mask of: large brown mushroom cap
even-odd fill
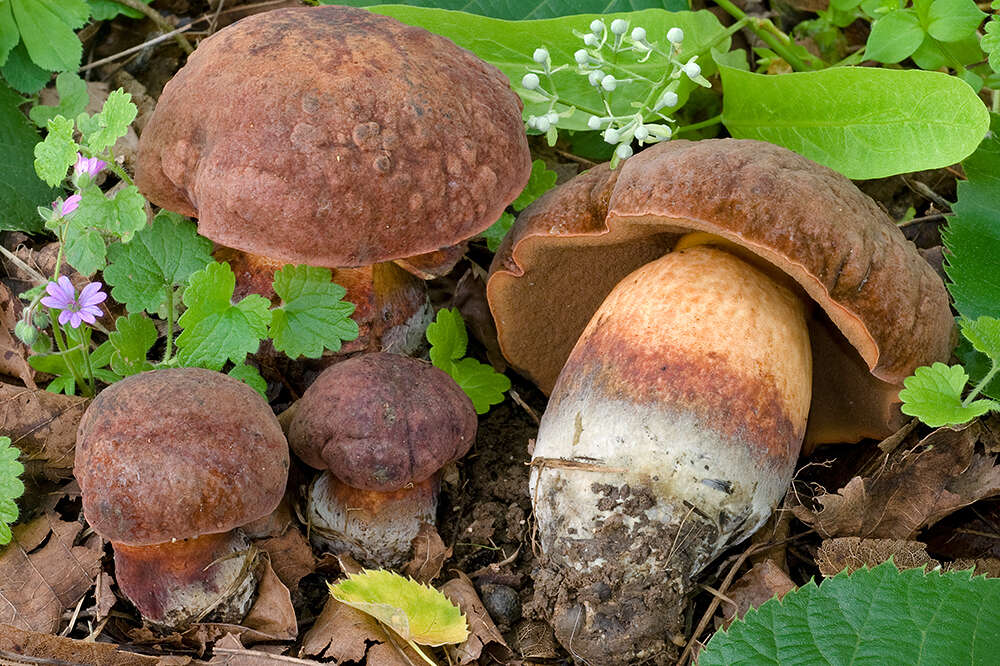
[[[106,388],[90,404],[79,426],[74,473],[80,485],[86,519],[97,532],[109,540],[132,546],[142,546],[224,532],[270,514],[284,495],[289,463],[288,447],[279,424],[264,399],[247,385],[224,374],[198,368],[158,370],[131,376]]]
[[[306,463],[317,469],[327,469],[342,482],[354,488],[387,492],[426,480],[447,464],[463,456],[475,441],[477,417],[470,399],[446,373],[423,361],[390,353],[370,353],[347,359],[325,370],[302,396],[289,429],[289,441],[293,451]]]
[[[468,238],[488,227],[528,181],[530,161],[518,98],[500,72],[444,38],[359,9],[327,6],[273,10],[246,18],[203,41],[181,71],[167,84],[140,142],[135,182],[151,202],[199,218],[199,232],[223,245],[284,261],[332,267],[364,265],[433,251]]]
[[[808,438],[812,441],[847,441],[865,436],[883,436],[892,431],[898,411],[892,406],[904,378],[918,366],[948,360],[953,342],[953,322],[943,282],[882,210],[843,176],[782,148],[767,143],[726,139],[658,144],[629,159],[617,172],[599,166],[543,197],[521,215],[494,259],[487,288],[502,350],[513,365],[549,393],[570,351],[598,305],[621,278],[672,248],[680,234],[700,230],[733,242],[793,279],[822,311],[811,325],[814,360],[814,399]]]

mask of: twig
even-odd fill
[[[119,59],[171,38],[181,33],[188,31],[194,26],[194,22],[186,25],[146,41],[140,44],[96,61],[91,62],[79,68],[78,72],[84,72],[97,67]]]
[[[921,181],[910,178],[905,175],[902,178],[905,184],[914,192],[926,198],[931,201],[940,209],[946,212],[950,212],[952,204],[945,199],[926,184]]]
[[[115,0],[119,3],[142,13],[155,23],[160,29],[168,33],[173,31],[174,26],[169,23],[159,12],[139,0]],[[176,33],[174,38],[180,48],[187,54],[193,53],[194,49],[188,40],[182,34]]]
[[[904,228],[925,222],[937,221],[942,222],[946,220],[949,217],[943,213],[934,213],[936,214],[927,215],[919,217],[915,217],[904,221],[898,222],[896,226],[899,228]]]

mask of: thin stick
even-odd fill
[[[149,46],[159,43],[189,30],[194,26],[194,22],[161,35],[135,46],[80,67],[77,72],[84,72],[89,70],[114,61],[142,50]]]
[[[174,27],[156,10],[139,0],[115,0],[120,3],[142,13],[155,23],[160,29],[166,32],[171,32]],[[180,48],[187,54],[193,53],[194,49],[188,40],[182,34],[176,33],[174,38]]]

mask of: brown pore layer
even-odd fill
[[[247,385],[224,374],[198,368],[155,370],[129,377],[108,387],[93,400],[79,425],[74,473],[80,485],[86,518],[95,531],[111,541],[133,546],[143,546],[227,531],[268,514],[277,506],[284,492],[289,464],[288,447],[278,422],[264,399]]]
[[[328,6],[280,9],[248,17],[204,40],[181,71],[168,83],[141,138],[136,171],[137,186],[155,204],[199,218],[199,232],[221,244],[284,261],[331,267],[357,266],[429,252],[465,240],[489,226],[522,189],[530,173],[530,156],[522,125],[521,102],[502,73],[446,39],[360,9]]]
[[[477,417],[470,399],[446,373],[423,361],[388,353],[371,353],[350,358],[326,369],[304,393],[289,428],[289,441],[293,451],[305,462],[316,469],[327,469],[340,481],[350,486],[367,490],[392,491],[427,479],[444,466],[464,455],[475,441]]]
[[[502,349],[511,364],[549,393],[574,344],[597,306],[623,276],[672,247],[681,233],[702,230],[742,245],[793,278],[825,313],[819,317],[830,330],[820,348],[814,347],[815,367],[828,375],[849,367],[848,379],[835,387],[821,374],[815,375],[813,411],[831,411],[817,416],[823,432],[807,435],[814,441],[846,441],[888,435],[896,424],[891,407],[904,379],[918,366],[948,359],[953,343],[953,321],[943,283],[882,211],[846,178],[782,148],[762,142],[727,139],[660,143],[627,160],[615,174],[602,165],[551,192],[523,212],[494,260],[487,290]],[[844,387],[860,396],[848,413],[826,399]]]
[[[434,504],[440,485],[440,474],[435,473],[422,481],[410,484],[403,488],[391,491],[378,491],[355,488],[340,481],[332,474],[326,487],[328,492],[322,497],[331,503],[336,503],[345,508],[345,513],[359,520],[380,516],[390,518],[393,513],[410,512],[415,504],[422,506],[429,506]]]

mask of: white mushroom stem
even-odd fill
[[[789,485],[805,429],[811,396],[811,355],[803,305],[794,294],[739,258],[712,247],[698,246],[669,254],[637,270],[620,282],[601,305],[575,346],[557,382],[541,424],[534,451],[530,487],[540,544],[560,582],[553,622],[558,637],[569,650],[595,663],[611,664],[668,649],[669,634],[679,628],[679,611],[691,578],[727,546],[748,536],[766,520]]]

